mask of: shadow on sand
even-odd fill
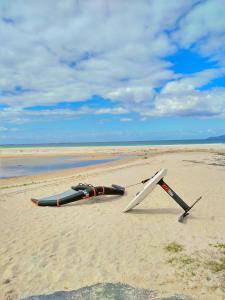
[[[154,300],[190,300],[190,298],[185,297],[176,295],[174,296],[163,298],[157,297],[157,293],[154,291],[146,289],[135,288],[131,286],[126,284],[116,283],[101,283],[81,288],[77,290],[69,291],[59,291],[52,294],[46,295],[31,296],[20,300]]]
[[[177,215],[181,213],[181,211],[180,209],[170,208],[153,208],[151,209],[133,209],[127,212],[127,213],[132,214],[168,214]]]
[[[182,213],[182,210],[173,208],[155,208],[151,209],[133,209],[125,213],[132,214],[155,215],[177,215],[178,219]],[[189,218],[190,219],[198,219],[198,218],[190,214],[185,218],[183,219],[182,224],[186,224]]]

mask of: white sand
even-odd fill
[[[122,150],[128,152],[137,151],[142,157],[134,161],[118,163],[111,166],[100,166],[73,173],[50,174],[17,179],[0,180],[4,189],[0,189],[0,299],[19,299],[29,295],[49,294],[59,290],[71,290],[102,282],[122,282],[133,286],[157,290],[162,296],[180,294],[190,296],[196,299],[225,299],[225,271],[215,272],[211,271],[211,262],[219,261],[223,256],[222,251],[210,244],[225,243],[225,175],[224,156],[206,151],[207,149],[189,152],[164,149],[162,154],[150,155],[153,151],[151,147],[129,148]],[[176,221],[183,212],[172,199],[158,186],[149,197],[130,213],[125,214],[121,212],[141,187],[137,186],[128,190],[124,197],[103,197],[79,202],[59,208],[35,207],[29,200],[32,196],[41,197],[65,191],[72,185],[81,182],[87,182],[96,185],[108,185],[115,184],[128,185],[149,177],[162,168],[168,168],[168,174],[165,180],[173,188],[190,204],[200,195],[204,197],[193,210],[185,225]],[[164,248],[172,242],[181,244],[184,250],[176,253],[169,252]],[[102,150],[108,153],[121,152],[117,147]],[[220,146],[211,150],[225,151],[224,147]],[[150,158],[143,159],[143,155]]]

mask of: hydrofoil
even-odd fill
[[[167,170],[166,169],[162,169],[155,174],[155,175],[150,178],[149,178],[142,181],[140,182],[144,184],[146,183],[143,190],[138,193],[135,197],[128,205],[125,209],[124,212],[128,212],[129,211],[135,207],[146,198],[149,193],[155,188],[157,184],[165,191],[169,194],[169,195],[184,211],[184,213],[180,216],[178,220],[179,222],[183,222],[185,218],[189,215],[190,210],[199,202],[202,197],[200,197],[190,206],[182,199],[181,199],[176,192],[165,183],[164,178],[167,174]]]

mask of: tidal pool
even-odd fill
[[[65,156],[61,157],[38,157],[32,158],[34,157],[20,158],[4,158],[0,159],[0,178],[6,178],[22,176],[29,175],[46,172],[75,168],[90,166],[96,165],[98,164],[110,162],[119,159],[119,157],[104,159],[91,160],[91,159],[85,160],[80,157],[79,158],[71,156]]]

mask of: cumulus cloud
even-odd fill
[[[197,72],[192,75],[187,76],[183,77],[178,80],[171,81],[165,84],[161,90],[161,94],[165,95],[166,94],[177,93],[175,94],[180,93],[180,94],[185,93],[188,91],[192,91],[198,89],[207,84],[213,79],[216,77],[220,76],[221,74],[225,72],[225,69],[208,69],[210,70],[206,70],[199,72]]]
[[[225,118],[225,88],[221,89],[215,89],[208,91],[199,91],[197,90],[187,91],[182,94],[174,92],[166,94],[161,94],[156,97],[154,109],[151,111],[139,111],[144,116],[188,116],[211,117],[221,117]]]
[[[98,114],[127,114],[133,111],[139,113],[141,117],[169,115],[224,116],[224,111],[220,108],[225,106],[224,89],[201,90],[202,86],[225,73],[223,64],[225,33],[225,8],[223,0],[200,1],[196,0],[162,1],[94,0],[80,1],[68,0],[63,2],[59,0],[29,1],[17,0],[13,1],[1,1],[0,6],[0,102],[8,106],[0,110],[1,121],[20,123],[47,117],[52,119],[60,117],[65,118],[75,118],[83,114],[93,113]],[[181,48],[191,48],[210,59],[218,62],[218,68],[189,76],[174,73],[172,64],[167,60],[167,56],[175,53]],[[61,102],[84,102],[80,109],[45,109],[40,115],[37,111],[24,109],[38,105],[55,105]],[[85,104],[95,94],[112,101],[116,107],[92,109]]]

